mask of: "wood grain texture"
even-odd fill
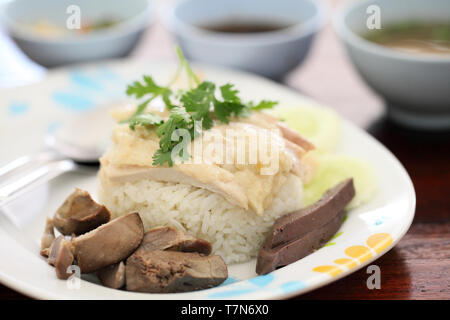
[[[394,248],[379,259],[372,263],[380,267],[381,273],[381,289],[375,289],[369,290],[366,285],[366,281],[369,276],[364,268],[349,276],[327,286],[301,296],[294,299],[450,299],[450,282],[449,278],[450,268],[450,224],[418,223],[413,226],[405,237]]]
[[[405,167],[410,175],[416,190],[417,202],[415,217],[411,228],[402,240],[389,252],[373,263],[381,268],[381,289],[375,289],[369,290],[366,285],[366,281],[369,276],[364,268],[345,278],[313,292],[297,297],[299,299],[450,299],[450,155],[450,132],[419,132],[400,127],[383,118],[371,124],[368,131],[392,151]]]

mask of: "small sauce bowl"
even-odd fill
[[[14,1],[7,1],[0,6],[0,19],[5,28],[15,42],[31,59],[44,66],[51,67],[93,60],[120,57],[125,55],[134,47],[141,35],[152,23],[152,11],[151,0],[129,0],[125,1],[117,0],[81,0],[77,1],[65,0],[42,0],[36,1],[16,0]],[[112,24],[95,30],[82,32],[76,25],[72,30],[67,24],[76,20],[73,15],[79,13],[81,25],[87,23],[91,24],[100,23],[106,19],[113,20]],[[35,26],[41,22],[50,33],[40,32]]]
[[[341,9],[334,22],[337,33],[344,44],[351,60],[364,80],[373,90],[385,99],[387,110],[387,115],[397,122],[406,126],[421,129],[450,129],[450,56],[403,52],[366,40],[363,36],[371,31],[367,26],[367,22],[370,16],[368,9],[372,4],[379,7],[381,27],[409,22],[432,23],[438,21],[450,22],[450,0],[432,0],[428,1],[418,0],[367,0],[353,2]]]
[[[205,63],[235,68],[255,73],[278,80],[301,63],[306,57],[315,36],[325,23],[325,10],[322,2],[311,0],[205,0],[183,0],[175,4],[171,9],[168,16],[167,24],[188,59]],[[206,26],[215,26],[233,23],[248,23],[270,24],[286,26],[273,31],[241,33],[213,31]]]

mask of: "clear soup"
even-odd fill
[[[372,42],[400,51],[415,54],[422,54],[445,55],[450,56],[450,22],[429,23],[417,22],[405,22],[403,23],[390,25],[378,30],[374,30],[364,35],[364,38]]]

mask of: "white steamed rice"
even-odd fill
[[[247,261],[256,256],[260,246],[275,220],[279,217],[302,207],[302,182],[297,176],[289,175],[288,179],[274,198],[272,205],[260,216],[231,204],[220,195],[207,190],[183,184],[144,180],[122,183],[105,183],[100,178],[99,195],[100,201],[110,210],[113,217],[133,212],[139,212],[146,230],[163,225],[173,226],[184,230],[197,237],[211,242],[213,246],[213,253],[222,256],[227,263],[234,263]]]

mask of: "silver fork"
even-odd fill
[[[51,161],[40,166],[36,169],[30,171],[25,174],[20,176],[9,183],[6,183],[0,187],[0,207],[6,204],[32,189],[47,182],[65,172],[71,171],[79,169],[79,165],[74,161],[70,159]],[[20,168],[17,166],[15,171]]]
[[[20,157],[0,167],[0,207],[6,204],[32,189],[66,172],[76,170],[82,170],[90,167],[94,164],[98,164],[99,158],[104,152],[113,126],[113,122],[108,115],[105,108],[98,108],[93,111],[85,113],[79,116],[75,117],[53,133],[46,137],[46,149],[40,152]]]

